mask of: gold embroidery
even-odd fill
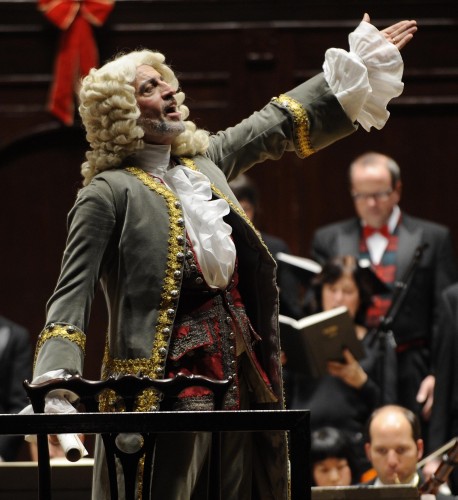
[[[139,460],[137,474],[137,490],[138,500],[142,500],[143,496],[142,495],[143,482],[144,472],[145,458],[145,454],[143,454],[143,455]]]
[[[57,337],[63,338],[72,342],[78,345],[84,354],[85,350],[86,336],[82,331],[73,325],[65,324],[50,324],[39,334],[35,352],[34,367],[36,363],[39,351],[47,340]]]
[[[182,264],[176,257],[183,249],[185,240],[183,236],[184,227],[180,220],[183,216],[181,207],[175,195],[161,183],[156,181],[140,168],[130,167],[125,169],[135,176],[152,191],[157,192],[166,200],[170,221],[170,228],[168,240],[167,265],[156,327],[156,331],[150,359],[145,358],[129,359],[112,359],[106,346],[104,361],[104,377],[114,374],[140,374],[154,379],[163,376],[171,328],[173,323],[177,297],[174,297],[172,292],[179,289],[179,284],[181,280]],[[158,394],[153,390],[146,390],[137,398],[136,411],[150,411],[158,406],[159,399]],[[107,397],[103,406],[113,399]],[[179,242],[180,237],[183,237],[183,243]]]
[[[103,365],[103,370],[102,377],[105,379],[111,376],[130,374],[145,376],[152,378],[157,378],[158,374],[153,367],[151,359],[144,358],[128,359],[112,358],[109,354],[108,344],[106,344]],[[160,395],[153,389],[146,389],[137,396],[135,411],[153,411],[157,409],[160,399]],[[99,401],[100,411],[125,411],[125,407],[123,402],[119,396],[112,390],[107,390],[102,392],[99,397]]]
[[[302,105],[299,102],[285,94],[282,94],[278,97],[274,97],[272,101],[289,110],[293,115],[295,130],[295,140],[299,156],[303,158],[307,157],[316,152],[311,145],[310,134],[310,122],[306,111]]]

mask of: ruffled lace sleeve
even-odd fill
[[[371,24],[363,21],[354,32],[349,35],[350,53],[342,49],[331,48],[326,53],[323,68],[326,80],[350,119],[359,122],[367,132],[372,127],[380,129],[384,126],[389,117],[389,113],[386,108],[389,101],[402,93],[403,85],[401,80],[403,71],[403,63],[399,50],[392,44]]]

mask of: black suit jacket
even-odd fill
[[[458,436],[458,283],[444,290],[441,298],[439,319],[436,337],[434,344],[433,360],[435,368],[436,380],[433,411],[431,419],[429,441],[431,450],[437,449],[453,437]]]
[[[284,315],[299,319],[302,315],[302,311],[300,301],[300,282],[294,273],[292,267],[278,262],[277,283],[279,287],[280,313]],[[272,256],[276,259],[276,254],[281,252],[290,254],[290,249],[285,241],[275,236],[265,233],[261,233],[263,239]]]
[[[0,316],[0,413],[11,414],[20,412],[28,403],[25,391],[22,384],[25,379],[31,379],[31,346],[28,332],[20,326],[5,318]],[[20,447],[23,441],[23,437],[19,436],[0,436],[0,455],[4,461],[10,461],[15,460]]]
[[[429,427],[428,442],[429,452],[434,451],[454,437],[458,436],[458,301],[458,283],[446,288],[442,295],[440,305],[438,327],[434,344],[433,358],[436,380],[434,395],[434,403]],[[451,488],[454,494],[458,493],[458,468],[454,467],[449,479]]]

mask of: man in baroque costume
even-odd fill
[[[232,384],[225,398],[224,409],[283,409],[282,383],[277,315],[278,305],[275,262],[228,186],[229,181],[261,161],[280,158],[285,152],[293,151],[302,159],[356,130],[358,121],[366,130],[383,127],[389,115],[385,108],[389,100],[402,92],[402,61],[399,51],[416,32],[416,21],[403,21],[379,32],[366,17],[350,36],[350,52],[334,48],[327,51],[322,74],[273,99],[262,109],[235,126],[211,136],[186,119],[189,115],[175,77],[162,54],[147,50],[135,51],[121,56],[92,71],[82,82],[79,109],[90,145],[82,170],[84,184],[70,213],[68,239],[58,283],[48,303],[46,325],[37,343],[33,382],[83,372],[85,332],[96,285],[101,282],[109,313],[107,347],[102,367],[102,378],[130,373],[168,379],[180,372],[220,379],[232,377]],[[223,500],[279,500],[288,498],[287,449],[284,432],[243,434],[223,435]],[[205,433],[159,436],[155,456],[151,498],[163,500],[189,500],[199,481],[211,438]],[[183,392],[177,409],[211,410],[211,395],[203,388],[192,388]],[[97,448],[93,499],[102,500],[110,494]],[[141,410],[157,410],[160,406],[153,396],[142,401]]]

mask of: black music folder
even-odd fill
[[[310,259],[282,252],[278,252],[274,257],[277,262],[280,266],[284,265],[292,267],[294,273],[302,284],[308,287],[313,279],[321,272],[322,268],[320,264]]]
[[[332,360],[343,362],[344,360],[342,352],[344,348],[348,348],[356,359],[361,359],[365,353],[361,342],[357,337],[354,323],[345,306],[307,316],[299,320],[279,315],[281,347],[286,356],[286,368],[319,378],[327,373],[327,362]]]

